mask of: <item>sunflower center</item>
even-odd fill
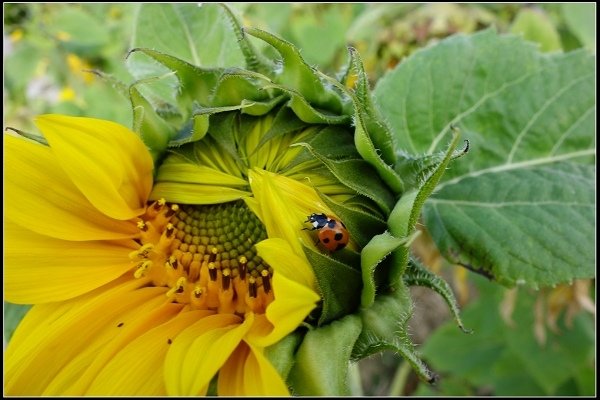
[[[154,285],[168,287],[167,296],[176,302],[188,305],[192,309],[210,309],[222,313],[234,313],[242,315],[249,311],[264,313],[267,305],[274,299],[271,285],[272,269],[257,255],[255,244],[267,238],[264,226],[242,201],[238,201],[215,205],[186,205],[168,204],[162,199],[150,205],[138,224],[140,230],[139,249],[131,253],[130,257],[135,264],[134,273],[135,278],[150,277]]]

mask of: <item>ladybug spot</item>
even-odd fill
[[[321,241],[324,243],[329,243],[330,241],[330,239],[329,238],[325,238]]]
[[[342,240],[343,236],[344,236],[343,233],[339,232],[337,232],[334,237],[335,240],[338,241]]]

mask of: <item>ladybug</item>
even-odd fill
[[[349,240],[349,234],[343,222],[333,217],[322,214],[312,213],[305,222],[310,222],[314,228],[309,230],[319,230],[318,235],[319,241],[331,252],[339,250],[345,247]],[[304,230],[308,230],[308,228],[303,228]]]

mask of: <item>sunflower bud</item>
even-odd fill
[[[141,94],[138,83],[130,87],[136,130],[150,149],[155,161],[155,182],[149,200],[164,200],[184,207],[175,220],[190,226],[189,235],[183,225],[178,227],[183,254],[195,250],[187,259],[192,260],[201,249],[200,261],[206,259],[208,281],[202,281],[200,273],[186,272],[186,282],[174,280],[180,275],[170,272],[172,298],[191,298],[191,306],[205,307],[193,299],[210,290],[209,280],[218,280],[224,290],[235,286],[236,278],[243,277],[246,285],[229,300],[211,300],[225,311],[267,313],[278,292],[277,267],[271,262],[286,263],[284,254],[310,266],[303,279],[314,283],[321,300],[303,322],[317,329],[295,331],[294,340],[272,345],[271,357],[274,362],[297,394],[343,394],[343,387],[329,388],[317,382],[320,370],[327,369],[323,356],[339,367],[387,347],[400,352],[410,361],[424,380],[433,381],[433,376],[415,354],[405,328],[413,309],[406,285],[423,283],[445,295],[451,305],[454,297],[441,282],[409,262],[408,253],[420,207],[455,154],[457,134],[447,152],[432,160],[425,176],[411,177],[406,162],[398,161],[394,137],[371,99],[368,80],[357,52],[350,47],[347,71],[340,77],[329,77],[306,63],[295,45],[262,30],[241,27],[226,8],[246,60],[246,68],[202,68],[157,51],[143,48],[133,49],[168,67],[178,79],[177,100],[168,113],[153,107]],[[252,40],[263,40],[277,52],[279,60],[266,60],[253,49]],[[265,295],[260,305],[251,299],[243,308],[235,300],[241,293],[257,300],[259,287]],[[190,216],[203,214],[204,221],[215,220],[211,233],[201,220]],[[211,261],[210,246],[214,245],[219,265]],[[345,382],[345,373],[333,380]]]

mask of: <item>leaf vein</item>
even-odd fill
[[[531,127],[546,110],[558,99],[566,92],[579,83],[587,79],[594,74],[588,74],[572,81],[567,85],[559,90],[552,96],[546,100],[540,109],[535,113],[531,117],[523,129],[517,136],[509,154],[507,159],[506,164],[511,164],[515,154],[521,143],[525,135],[529,132]]]

